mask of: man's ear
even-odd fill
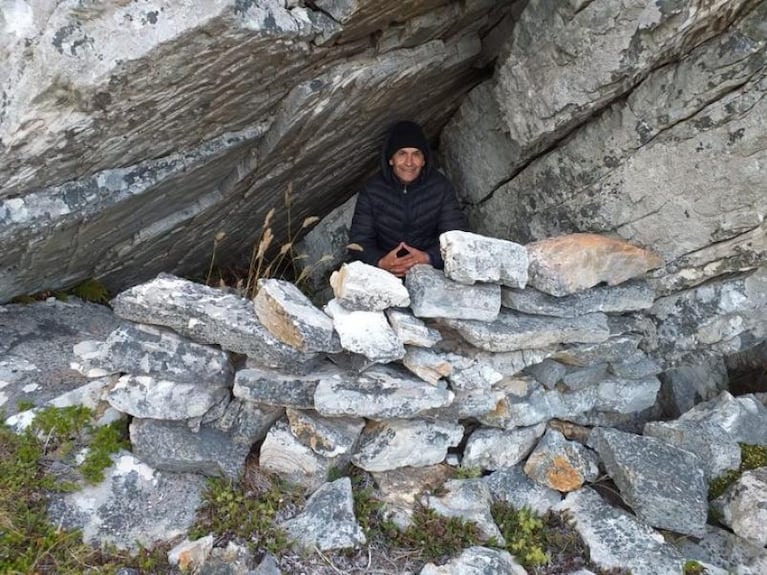
[[[391,166],[393,166],[393,159],[389,159],[388,164]]]

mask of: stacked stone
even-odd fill
[[[359,545],[366,539],[354,517],[349,480],[326,481],[331,470],[352,464],[371,473],[393,519],[406,526],[416,500],[441,514],[473,520],[487,539],[503,540],[489,512],[491,502],[499,499],[542,512],[558,505],[575,514],[586,538],[598,507],[586,486],[605,468],[639,518],[617,513],[611,528],[637,540],[634,556],[650,553],[661,557],[644,571],[665,572],[659,565],[677,565],[683,557],[675,550],[658,551],[655,533],[647,525],[699,537],[706,535],[706,481],[739,464],[738,442],[767,443],[767,409],[744,398],[719,398],[717,405],[699,407],[673,422],[652,422],[638,435],[657,402],[659,366],[638,348],[648,328],[631,313],[651,306],[655,297],[647,282],[633,279],[659,263],[652,253],[593,234],[576,234],[524,246],[464,232],[448,232],[440,240],[446,271],[416,265],[403,282],[382,270],[357,262],[346,264],[331,277],[334,298],[321,311],[290,282],[264,278],[254,301],[165,274],[120,294],[112,301],[115,313],[127,321],[101,342],[86,342],[76,347],[80,371],[104,381],[104,397],[112,409],[132,416],[130,432],[134,456],[155,470],[237,478],[249,453],[257,454],[259,466],[305,488],[312,495],[304,512],[283,525],[300,546],[327,549]],[[731,494],[721,502],[722,511],[734,525],[757,525],[758,519],[743,520],[740,499]],[[450,467],[444,463],[482,470],[485,477],[445,482]],[[611,547],[602,565],[620,566],[627,559]],[[438,495],[422,495],[436,485],[443,486]],[[749,482],[758,488],[764,478],[757,474]]]

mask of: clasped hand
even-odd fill
[[[431,262],[428,254],[403,242],[402,242],[379,260],[378,267],[386,270],[398,277],[404,277],[410,268],[418,264],[427,264]],[[401,252],[400,256],[396,255]]]

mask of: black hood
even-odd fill
[[[391,147],[395,129],[399,125],[403,122],[394,122],[388,129],[382,146],[380,152],[380,163],[381,171],[385,180],[391,184],[396,185],[402,185],[394,174],[392,168],[389,164],[390,157],[387,153]],[[428,177],[432,170],[434,165],[434,159],[432,151],[424,135],[425,150],[423,150],[425,158],[425,164],[418,178],[414,183],[417,184],[422,182]],[[421,146],[412,146],[416,148]],[[417,127],[420,131],[420,126]]]

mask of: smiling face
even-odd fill
[[[392,168],[395,175],[403,184],[409,184],[416,180],[419,176],[425,164],[425,159],[423,154],[419,148],[399,148],[390,159],[389,163]]]

